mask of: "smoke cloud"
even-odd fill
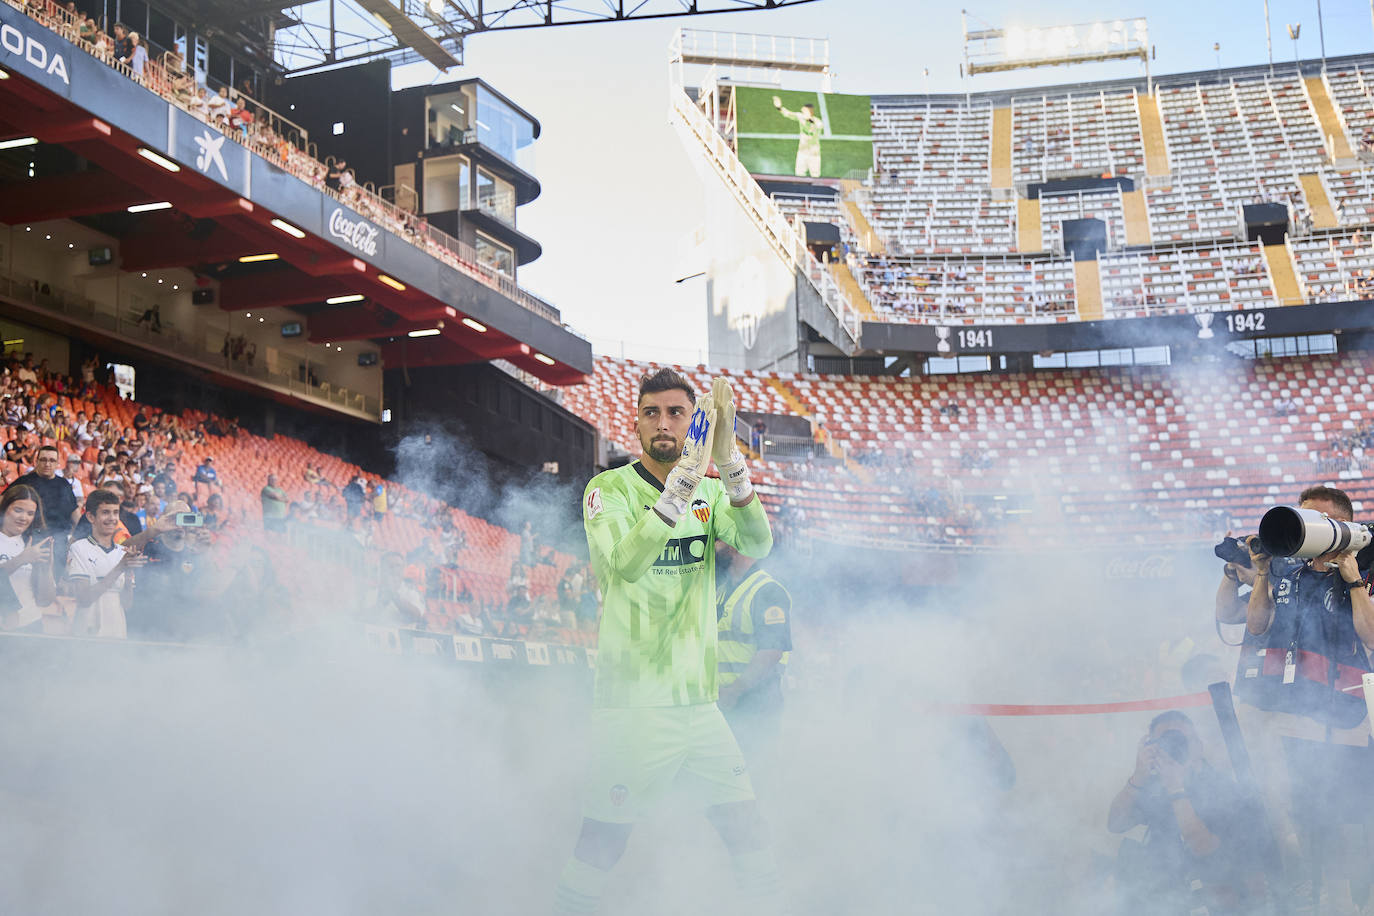
[[[176,648],[21,637],[0,638],[8,689],[0,693],[5,729],[0,734],[0,912],[26,914],[466,913],[539,915],[548,911],[555,882],[577,836],[591,672],[452,662],[386,654],[368,646],[338,584],[320,583],[299,613],[322,624],[294,635],[232,648]],[[902,554],[825,548],[776,556],[769,565],[794,594],[794,646],[782,740],[770,758],[750,762],[795,914],[1110,913],[1115,839],[1105,829],[1107,806],[1130,772],[1151,713],[991,718],[952,716],[937,707],[953,703],[1087,703],[1181,694],[1180,661],[1202,649],[1233,663],[1211,629],[1215,560],[1171,560],[1167,576],[1140,578],[1141,546],[1119,542],[936,559],[949,568],[934,587],[911,587]],[[699,813],[678,798],[636,831],[604,897],[606,914],[740,914],[725,851]],[[515,531],[525,519],[579,541],[578,487],[494,479],[484,459],[438,429],[400,443],[398,476],[413,489],[476,508]],[[1190,710],[1216,766],[1227,769],[1209,709]]]

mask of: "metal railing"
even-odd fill
[[[799,270],[811,283],[850,339],[857,345],[860,336],[861,316],[830,277],[828,271],[810,253],[805,240],[759,185],[719,133],[684,90],[673,90],[673,106],[687,130],[699,141],[710,160],[736,197],[744,204],[770,245],[790,265]]]
[[[101,305],[72,291],[57,289],[42,281],[6,272],[0,267],[0,296],[56,314],[81,327],[117,336],[131,343],[146,345],[160,352],[173,353],[182,360],[213,371],[226,372],[254,380],[263,385],[366,416],[374,421],[381,418],[381,406],[378,398],[328,381],[311,381],[311,372],[321,364],[305,362],[307,372],[305,380],[296,373],[272,369],[256,358],[231,358],[219,349],[208,346],[205,341],[231,338],[230,329],[208,325],[197,326],[189,335],[167,324],[155,331],[140,320],[131,320],[116,306]]]
[[[562,326],[559,309],[519,287],[514,280],[479,258],[474,248],[429,225],[425,218],[396,206],[378,194],[355,185],[343,193],[323,184],[327,166],[308,152],[313,147],[303,129],[255,101],[249,100],[256,109],[270,114],[270,123],[291,125],[290,131],[267,128],[274,136],[265,135],[260,128],[246,133],[233,127],[228,132],[254,152],[364,216],[382,223],[389,231],[481,283],[496,290],[525,309]],[[184,93],[178,92],[171,78],[159,78],[155,70],[151,76],[141,76],[109,54],[99,54],[78,37],[79,25],[54,4],[44,3],[42,7],[29,7],[16,0],[1,0],[85,50],[94,57],[180,109],[198,118]]]

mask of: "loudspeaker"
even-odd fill
[[[1106,232],[1106,223],[1099,219],[1084,219],[1064,220],[1061,224],[1065,253],[1077,260],[1096,260],[1099,253],[1107,249]]]
[[[1289,228],[1288,209],[1285,205],[1277,203],[1244,204],[1243,215],[1246,226],[1246,237],[1248,241],[1258,240],[1265,244],[1282,244]]]
[[[191,298],[194,305],[211,305],[215,304],[215,289],[212,287],[193,289]]]

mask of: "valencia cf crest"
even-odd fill
[[[701,499],[694,499],[691,505],[691,510],[693,514],[701,523],[705,524],[709,522],[711,512],[709,504],[705,501]]]

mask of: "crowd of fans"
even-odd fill
[[[471,588],[466,536],[453,510],[422,494],[361,473],[342,481],[330,477],[319,463],[267,474],[254,505],[245,496],[247,481],[226,482],[212,452],[230,452],[244,434],[237,422],[212,415],[174,413],[118,400],[98,356],[85,360],[78,376],[67,377],[31,355],[14,355],[0,365],[0,478],[12,517],[0,511],[7,539],[0,542],[17,600],[0,591],[0,628],[63,634],[185,640],[246,638],[258,629],[304,626],[309,597],[299,590],[305,581],[352,582],[353,607],[343,609],[343,620],[479,635],[584,643],[595,624],[597,599],[589,574],[565,555],[539,546],[527,525],[504,588]],[[424,527],[420,545],[405,549],[386,520],[393,515]],[[248,593],[271,595],[264,603],[241,600]]]
[[[1036,276],[1034,265],[1028,262],[1022,266],[1022,280],[1017,285],[1026,291],[1019,300],[999,306],[984,303],[974,290],[979,278],[971,278],[966,264],[952,260],[946,266],[912,265],[880,255],[865,255],[850,249],[847,242],[843,254],[850,269],[876,310],[900,320],[974,316],[1005,318],[1023,318],[1072,313],[1075,303],[1064,298],[1061,291],[1046,287]]]

